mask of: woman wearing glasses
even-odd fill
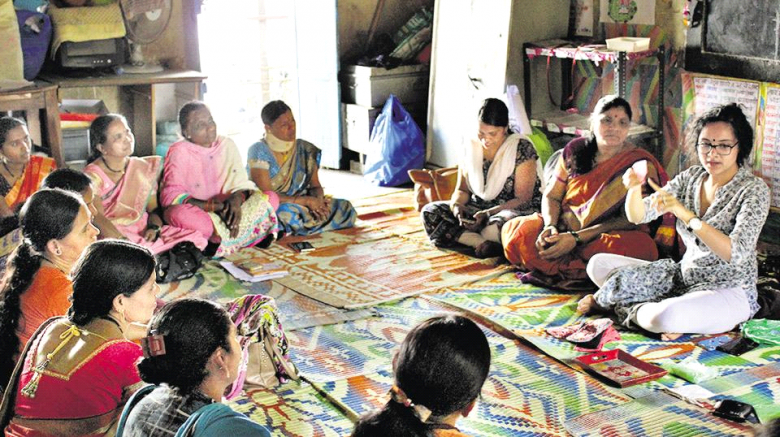
[[[596,255],[590,261],[587,272],[600,288],[594,295],[587,295],[579,302],[578,311],[585,313],[609,310],[614,311],[626,325],[635,324],[649,331],[663,334],[662,338],[672,341],[684,333],[710,334],[724,332],[749,319],[758,310],[756,285],[757,277],[756,242],[769,212],[770,194],[767,185],[752,173],[747,163],[753,144],[753,130],[739,107],[734,103],[717,107],[703,114],[695,123],[687,141],[694,147],[701,165],[686,169],[662,188],[648,180],[655,193],[642,200],[640,193],[645,181],[630,168],[624,173],[623,181],[628,190],[625,215],[634,223],[644,223],[668,211],[677,217],[677,229],[688,249],[679,263],[669,259],[649,262],[607,254]]]

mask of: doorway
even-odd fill
[[[245,160],[248,148],[262,137],[264,129],[260,115],[263,105],[272,100],[283,100],[291,107],[297,122],[297,136],[313,143],[323,150],[322,166],[338,167],[340,157],[339,102],[337,75],[338,59],[337,48],[336,1],[306,0],[206,0],[198,19],[201,67],[208,76],[204,98],[211,108],[219,125],[220,134],[233,138]]]

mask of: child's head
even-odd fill
[[[432,318],[421,323],[411,330],[403,342],[393,364],[395,385],[391,393],[392,398],[381,411],[360,419],[352,436],[408,435],[413,436],[425,436],[446,418],[455,414],[468,414],[479,394],[489,372],[490,360],[490,349],[484,333],[474,322],[463,316],[449,315]]]

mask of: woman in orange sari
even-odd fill
[[[4,235],[18,227],[18,215],[16,209],[30,196],[38,190],[43,180],[55,167],[54,159],[38,156],[31,156],[31,140],[26,124],[21,120],[11,117],[1,117],[0,122],[0,183],[0,193],[4,198],[5,202],[0,202],[0,235]]]
[[[591,137],[572,140],[565,148],[546,187],[542,204],[542,213],[518,218],[508,222],[501,231],[506,259],[529,272],[519,277],[522,281],[552,288],[568,290],[594,289],[586,273],[587,261],[597,253],[613,253],[651,261],[656,260],[659,254],[657,243],[665,248],[673,245],[675,238],[673,223],[635,226],[626,219],[623,207],[627,191],[621,179],[626,169],[634,165],[646,168],[647,176],[663,185],[668,179],[660,163],[649,153],[626,141],[632,116],[629,102],[617,96],[609,95],[599,99],[591,118]]]

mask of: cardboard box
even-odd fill
[[[606,40],[607,48],[610,50],[632,52],[644,51],[649,49],[650,38],[642,37],[620,37],[616,38],[611,38]]]
[[[92,99],[63,99],[59,109],[61,113],[97,114],[102,115],[109,113],[108,109],[102,100]]]
[[[403,103],[427,103],[428,99],[429,77],[429,67],[425,65],[407,65],[388,70],[383,68],[360,66],[347,66],[339,74],[342,92],[342,102],[356,104],[368,107],[382,107],[389,96],[393,94]]]

